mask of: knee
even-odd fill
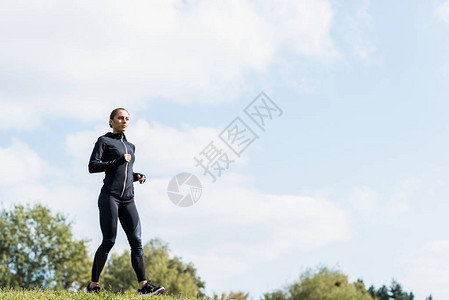
[[[143,248],[142,247],[141,238],[138,236],[132,236],[134,237],[130,237],[129,242],[131,249],[131,250],[136,251],[142,251]]]
[[[109,252],[109,250],[113,247],[115,243],[115,239],[103,239],[101,246],[104,250],[108,250],[105,252]]]

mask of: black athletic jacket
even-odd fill
[[[98,138],[91,155],[88,167],[90,173],[105,172],[104,184],[101,190],[105,192],[123,199],[130,199],[134,197],[134,191],[133,182],[138,180],[137,175],[145,176],[142,174],[133,172],[133,165],[135,158],[135,146],[131,143],[127,141],[125,136],[123,133],[115,134],[110,132]],[[123,154],[131,154],[132,158],[130,162],[126,162]]]

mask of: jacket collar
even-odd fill
[[[123,132],[115,134],[111,132],[109,132],[104,135],[107,137],[108,137],[116,139],[122,139],[122,136],[125,141],[126,141],[126,137],[124,133]]]

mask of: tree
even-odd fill
[[[89,262],[86,244],[87,240],[74,240],[71,231],[71,224],[66,222],[66,218],[60,214],[52,215],[49,209],[41,205],[29,206],[16,205],[11,211],[1,210],[0,215],[0,286],[8,288],[36,288],[40,287],[62,289],[79,288],[88,282],[91,262]]]
[[[376,291],[374,286],[372,285],[367,289],[369,290],[367,290],[369,294],[370,294],[373,299],[375,299],[376,295]]]
[[[358,292],[360,294],[365,295],[369,295],[371,296],[369,292],[367,291],[363,280],[361,279],[357,279],[357,281],[353,283],[353,284]]]
[[[194,297],[204,297],[203,290],[206,284],[197,276],[195,267],[190,263],[184,264],[179,257],[170,257],[168,246],[158,239],[154,239],[143,246],[147,275],[155,284],[162,284],[170,294]],[[135,290],[137,286],[137,279],[131,264],[129,251],[125,250],[121,255],[113,254],[107,265],[103,280],[104,286],[114,292],[130,290]]]
[[[286,292],[282,292],[284,291],[278,289],[270,293],[265,293],[263,297],[263,299],[268,300],[284,300],[288,299],[288,295]]]
[[[338,271],[331,270],[323,266],[316,271],[309,270],[302,274],[298,281],[287,287],[286,292],[278,291],[271,293],[264,294],[264,300],[315,300],[350,300],[354,299],[363,300],[372,300],[373,298],[368,294],[362,281],[358,281],[354,284],[349,283],[347,276]]]
[[[241,291],[239,292],[232,292],[232,291],[227,294],[226,296],[226,293],[222,293],[220,298],[218,295],[214,294],[213,299],[216,300],[247,300],[249,296],[249,293],[245,293]]]
[[[402,287],[397,281],[393,279],[390,288],[390,294],[391,292],[390,298],[393,300],[408,300],[410,299],[408,294],[407,293],[403,291]]]
[[[415,295],[411,292],[407,293],[408,292],[403,291],[402,287],[397,281],[393,279],[391,284],[389,288],[388,288],[384,285],[376,291],[373,285],[369,287],[368,292],[375,300],[413,300],[415,299]]]
[[[402,287],[394,278],[389,289],[384,285],[377,290],[372,284],[367,290],[362,279],[359,279],[352,284],[348,282],[347,276],[338,271],[329,269],[325,267],[320,267],[316,271],[310,270],[306,271],[301,275],[299,280],[283,289],[279,289],[269,293],[265,293],[262,299],[267,300],[343,300],[347,299],[368,300],[415,300],[415,295],[411,292],[408,293],[403,291]],[[432,295],[425,299],[432,300]]]
[[[388,289],[384,284],[379,290],[377,290],[376,294],[376,298],[379,300],[389,300],[390,298],[389,294]]]

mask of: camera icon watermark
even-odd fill
[[[201,183],[198,178],[194,175],[190,173],[180,173],[171,178],[168,185],[167,190],[169,199],[176,205],[182,207],[186,207],[194,205],[199,199],[201,197],[202,189]]]

